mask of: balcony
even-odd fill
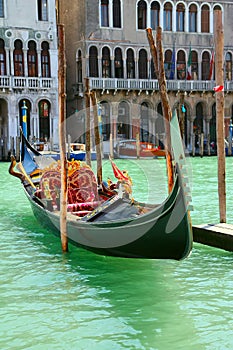
[[[90,89],[103,91],[108,90],[115,90],[113,91],[121,90],[132,91],[130,90],[147,91],[158,91],[159,87],[158,80],[129,79],[99,78],[95,78],[89,77],[89,83]],[[214,86],[216,85],[215,81],[211,81],[195,80],[167,80],[167,91],[181,91],[192,92],[198,91],[202,92],[213,91]],[[225,92],[233,92],[233,81],[224,81],[224,88]],[[76,84],[76,91],[79,96],[80,95],[81,89],[81,84]]]
[[[26,77],[6,76],[0,76],[0,88],[3,89],[7,89],[16,91],[25,90],[29,91],[48,90],[52,88],[53,88],[53,79],[51,78]]]

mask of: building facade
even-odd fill
[[[46,141],[50,140],[54,144],[58,144],[58,57],[57,42],[56,11],[55,0],[0,0],[0,143],[0,160],[4,160],[9,152],[15,150],[15,139],[19,134],[19,128],[22,124],[22,108],[25,104],[27,108],[27,136],[36,141]]]
[[[82,112],[85,108],[85,84],[88,78],[90,90],[96,91],[98,104],[101,108],[103,139],[108,142],[111,133],[114,139],[135,137],[135,133],[139,130],[141,141],[148,141],[154,135],[163,134],[164,131],[158,116],[162,114],[158,83],[154,69],[145,29],[150,26],[154,32],[158,25],[162,27],[163,35],[164,61],[170,103],[173,110],[177,109],[183,120],[182,131],[186,147],[192,150],[198,142],[200,135],[202,135],[208,148],[216,142],[216,110],[215,95],[213,89],[215,85],[214,56],[214,8],[221,9],[223,15],[224,31],[224,71],[225,105],[225,125],[226,137],[233,118],[233,91],[232,68],[233,42],[232,38],[233,14],[233,3],[229,1],[179,1],[161,0],[157,1],[149,0],[82,0],[76,1],[60,0],[58,9],[60,21],[65,24],[66,38],[67,68],[67,114],[76,116],[77,126],[83,118]]]

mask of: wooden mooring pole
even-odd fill
[[[226,170],[225,159],[225,142],[224,119],[224,91],[217,91],[216,94],[216,105],[217,127],[217,144],[218,166],[218,187],[219,203],[220,223],[226,223],[226,189],[225,174]],[[214,29],[215,51],[216,55],[215,62],[216,82],[216,86],[224,86],[223,74],[224,70],[223,66],[224,40],[224,36],[222,18],[222,11],[218,9],[214,9]]]
[[[58,44],[59,60],[58,65],[59,69],[58,73],[59,81],[59,139],[60,153],[61,175],[61,182],[60,205],[60,228],[61,242],[63,253],[68,251],[67,222],[67,167],[66,144],[66,117],[65,119],[66,111],[66,90],[65,86],[66,76],[66,72],[65,53],[64,26],[60,24],[58,26]]]

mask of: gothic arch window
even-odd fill
[[[132,49],[128,49],[127,52],[126,64],[127,70],[127,78],[131,79],[135,79],[135,68],[134,51]]]
[[[184,22],[185,12],[185,8],[183,3],[179,3],[178,5],[177,3],[176,12],[176,30],[180,32],[183,32],[184,30]]]
[[[101,26],[104,27],[109,27],[109,0],[101,0]]]
[[[169,49],[165,51],[164,63],[165,75],[167,79],[170,79],[171,77],[172,61],[172,50]]]
[[[42,50],[41,53],[41,67],[42,77],[47,78],[51,76],[50,69],[50,61],[49,46],[48,42],[44,41],[41,45]]]
[[[198,55],[196,51],[192,51],[191,54],[192,59],[191,60],[191,68],[192,76],[192,80],[198,80]]]
[[[4,0],[0,0],[0,17],[3,18],[4,16]]]
[[[177,79],[182,80],[184,80],[186,77],[186,65],[185,52],[183,50],[179,50],[177,54]]]
[[[103,139],[104,141],[109,140],[110,136],[110,108],[109,103],[105,101],[101,101],[100,104],[100,111],[102,127],[102,131]]]
[[[81,50],[78,50],[77,68],[77,79],[78,83],[82,83],[82,55]]]
[[[152,57],[150,63],[151,61],[151,79],[157,79],[156,73],[153,60]]]
[[[138,3],[137,9],[138,11],[138,29],[146,29],[147,25],[147,5],[145,1],[144,0],[140,0]]]
[[[47,0],[39,0],[37,1],[38,9],[38,20],[41,21],[48,21],[48,7]]]
[[[97,77],[99,76],[98,71],[98,55],[97,48],[95,46],[91,46],[89,52],[89,76],[92,77]]]
[[[50,103],[46,100],[41,100],[39,103],[39,136],[41,141],[44,141],[49,140],[50,136]]]
[[[24,76],[24,60],[23,55],[22,44],[21,40],[16,40],[14,44],[14,51],[13,55],[14,59],[14,75],[17,76]]]
[[[209,52],[205,51],[204,51],[202,55],[202,80],[207,80],[209,79],[210,65],[210,56]]]
[[[118,112],[117,129],[117,133],[118,137],[125,139],[129,139],[130,137],[130,126],[129,107],[126,101],[121,101],[118,107]]]
[[[121,28],[121,1],[119,0],[113,0],[113,27],[116,28]]]
[[[189,32],[197,32],[197,6],[194,4],[192,4],[189,8]]]
[[[151,27],[154,31],[159,25],[160,8],[160,7],[159,3],[157,1],[153,1],[151,4]]]
[[[116,48],[115,51],[114,66],[115,64],[115,78],[123,78],[123,67],[122,52],[120,48]]]
[[[7,74],[6,69],[6,59],[5,44],[3,39],[0,39],[0,75],[3,76]]]
[[[110,51],[108,47],[104,47],[102,51],[102,77],[105,78],[110,78],[111,76],[111,66]]]
[[[38,75],[37,62],[37,58],[36,43],[33,41],[29,41],[28,46],[27,56],[28,64],[28,76],[31,77],[37,77]]]
[[[210,15],[209,6],[207,5],[203,5],[201,9],[201,32],[204,33],[209,33],[210,21]]]
[[[140,127],[140,140],[143,142],[149,142],[149,120],[150,114],[149,107],[148,103],[144,102],[141,105],[141,110]]]
[[[232,80],[232,54],[229,52],[227,52],[225,62],[225,68],[226,80]]]
[[[164,30],[167,31],[171,31],[172,29],[172,4],[168,2],[166,4],[165,2],[164,9]]]
[[[148,77],[148,68],[147,64],[148,60],[147,59],[147,51],[143,49],[142,48],[139,52],[138,68],[139,74],[139,79],[147,79]]]

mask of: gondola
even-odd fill
[[[82,162],[73,161],[68,163],[68,185],[67,230],[68,240],[73,244],[98,254],[109,256],[129,258],[162,259],[173,259],[178,260],[186,258],[190,254],[192,247],[192,231],[189,212],[189,199],[187,195],[187,185],[184,175],[184,155],[181,141],[177,142],[177,131],[172,139],[174,173],[174,186],[165,201],[158,205],[149,204],[138,202],[130,198],[128,191],[121,191],[104,186],[98,186],[92,169]],[[60,183],[59,162],[45,158],[28,143],[27,139],[22,134],[21,141],[21,159],[17,164],[13,157],[9,170],[11,174],[20,178],[26,195],[31,205],[33,212],[39,223],[51,230],[56,234],[60,235],[59,189]],[[119,183],[129,185],[127,176],[117,168]],[[175,124],[174,130],[178,128],[178,121],[173,117],[171,123]]]

